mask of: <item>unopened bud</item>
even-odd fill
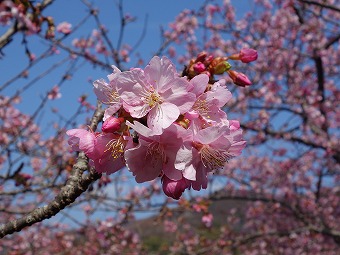
[[[226,61],[223,61],[219,63],[214,67],[214,74],[218,74],[216,75],[222,74],[227,71],[232,67],[230,63]]]
[[[257,51],[253,49],[245,48],[241,50],[239,55],[240,59],[243,63],[248,63],[256,60],[258,57]]]
[[[167,176],[163,175],[162,180],[162,186],[164,193],[168,196],[173,198],[174,199],[178,200],[181,196],[185,189],[189,187],[189,185],[187,181],[183,178],[179,180],[175,181],[168,178]]]
[[[102,131],[106,133],[112,133],[118,131],[120,129],[121,125],[124,120],[124,118],[117,118],[112,116],[105,120],[102,126]]]
[[[210,65],[211,63],[214,59],[215,58],[211,55],[210,55],[206,57],[204,63],[206,66]]]
[[[240,60],[244,63],[248,63],[256,60],[258,57],[257,51],[253,49],[248,48],[245,48],[241,49],[240,53],[229,56],[229,59],[236,60]]]
[[[207,53],[203,51],[204,52],[202,52],[198,54],[196,59],[195,62],[204,62],[205,58],[206,60],[207,54]]]
[[[228,73],[230,77],[236,85],[243,87],[248,86],[252,84],[248,77],[245,74],[231,70],[227,72]]]
[[[194,64],[193,68],[195,72],[199,74],[205,71],[206,67],[202,62],[198,62]]]

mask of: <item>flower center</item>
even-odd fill
[[[208,145],[204,144],[205,145],[198,143],[194,142],[194,143],[193,147],[197,149],[199,152],[201,159],[202,162],[204,166],[212,170],[217,169],[223,167],[225,163],[229,161],[232,157],[226,150],[219,150],[215,149]]]
[[[160,95],[156,92],[153,92],[149,94],[146,98],[146,103],[151,107],[149,108],[153,108],[156,104],[162,103],[163,101]]]
[[[194,108],[192,109],[196,111],[202,116],[208,118],[210,118],[209,113],[209,106],[206,101],[207,100],[198,99],[195,103],[192,108]]]
[[[146,156],[147,157],[149,156],[155,159],[158,159],[162,161],[160,162],[166,163],[166,155],[163,146],[158,142],[154,141],[148,145]]]
[[[113,158],[116,159],[120,157],[121,157],[124,152],[125,144],[125,140],[120,135],[118,139],[113,139],[109,141],[106,145],[107,149],[104,151],[110,151]]]
[[[108,87],[104,87],[105,91],[104,92],[108,99],[106,100],[108,101],[103,101],[103,103],[109,105],[117,103],[121,102],[120,101],[119,95],[117,91],[116,90],[112,90],[109,88]]]

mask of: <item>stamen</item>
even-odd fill
[[[156,92],[151,92],[153,93],[150,93],[146,99],[146,103],[152,108],[157,104],[162,103],[163,101],[160,95]]]
[[[205,101],[207,100],[197,99],[193,107],[193,110],[197,111],[200,115],[205,117],[210,118],[210,116],[208,115],[210,107],[209,106],[207,102]]]
[[[108,87],[104,87],[104,92],[108,99],[107,101],[103,101],[104,104],[110,105],[115,103],[119,103],[120,101],[119,95],[117,91],[115,90],[110,90],[112,89]]]
[[[199,152],[201,157],[201,160],[204,166],[212,170],[217,169],[223,167],[225,163],[229,161],[232,157],[227,151],[223,150],[217,150],[212,148],[208,145],[203,145],[200,150]]]
[[[121,136],[117,139],[113,139],[109,141],[106,145],[107,149],[104,151],[111,151],[111,154],[114,159],[121,157],[124,152],[125,145],[124,138],[123,140]]]
[[[158,142],[155,141],[151,143],[148,146],[147,150],[146,157],[150,156],[155,159],[159,159],[164,163],[166,163],[166,155],[162,145]]]

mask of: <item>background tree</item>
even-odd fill
[[[151,57],[140,52],[145,29],[132,43],[124,39],[130,25],[139,20],[123,11],[123,0],[114,7],[121,23],[114,26],[102,23],[101,10],[86,1],[80,2],[86,10],[82,19],[71,26],[67,23],[56,24],[48,13],[58,2],[3,1],[0,5],[0,21],[3,26],[0,41],[2,57],[1,69],[6,75],[0,86],[1,147],[0,160],[0,200],[1,222],[5,224],[0,229],[2,252],[10,254],[77,253],[81,254],[110,253],[117,254],[148,253],[149,246],[132,231],[126,229],[128,222],[140,211],[154,212],[166,231],[170,233],[164,240],[156,239],[156,250],[166,250],[170,254],[310,254],[336,254],[340,251],[339,198],[339,88],[338,84],[340,60],[339,49],[340,31],[339,26],[340,10],[335,1],[247,1],[250,11],[243,14],[235,12],[235,3],[228,1],[207,1],[200,6],[181,12],[170,26],[161,30],[162,43],[154,55],[167,55],[175,61],[179,71],[202,51],[218,56],[231,56],[239,52],[241,48],[254,48],[260,53],[256,63],[246,65],[240,61],[230,61],[235,68],[248,74],[254,85],[244,88],[235,87],[228,75],[220,75],[226,79],[234,98],[225,106],[229,118],[240,120],[248,145],[242,156],[231,160],[226,166],[211,177],[208,192],[188,193],[176,203],[159,193],[160,183],[155,182],[133,187],[132,176],[126,171],[111,175],[100,175],[87,167],[87,159],[81,152],[78,156],[71,152],[66,140],[65,131],[70,128],[89,125],[93,131],[101,121],[103,112],[100,105],[94,106],[95,96],[82,94],[83,88],[74,86],[76,76],[91,73],[96,67],[103,70],[104,75],[112,72],[111,63],[123,70],[138,66],[144,67]],[[28,56],[25,65],[18,71],[12,58],[6,50],[15,47]],[[34,100],[34,109],[19,109],[25,100],[32,101],[31,91],[38,90],[38,81],[50,84],[38,93]],[[55,221],[43,221],[56,214],[68,218],[73,224],[70,228]],[[61,108],[62,99],[75,102],[79,97],[79,104],[66,110]],[[204,228],[196,226],[190,219],[200,214]],[[94,31],[89,31],[87,25],[91,20]],[[106,219],[106,211],[115,219]],[[11,233],[33,225],[17,234]],[[224,209],[221,217],[215,212]]]

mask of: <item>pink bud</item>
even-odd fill
[[[256,50],[247,48],[245,48],[240,51],[239,56],[240,60],[244,63],[248,63],[254,61],[258,58],[258,54]]]
[[[206,59],[207,55],[207,53],[206,52],[202,52],[198,54],[195,62],[197,63],[198,62],[202,62]]]
[[[248,77],[245,74],[231,70],[227,72],[228,73],[230,77],[236,85],[243,87],[248,86],[252,84]]]
[[[121,126],[121,123],[125,120],[122,118],[117,118],[112,116],[105,120],[102,126],[102,131],[108,133],[112,133],[119,130]]]
[[[195,72],[199,74],[203,72],[203,70],[204,72],[206,68],[205,66],[202,62],[198,62],[194,64],[193,68]]]
[[[181,180],[175,181],[168,178],[167,176],[163,175],[162,180],[162,185],[164,193],[168,196],[173,198],[174,199],[178,200],[181,196],[185,189],[189,187],[189,186],[185,179],[183,177]]]

